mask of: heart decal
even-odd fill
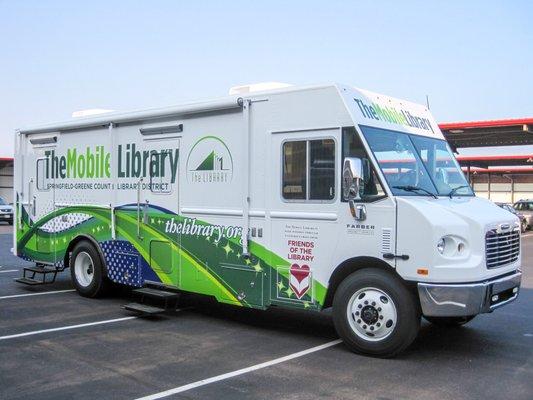
[[[289,283],[291,288],[299,300],[303,297],[308,290],[310,286],[310,266],[306,265],[299,266],[298,264],[292,264],[290,268],[290,278]]]

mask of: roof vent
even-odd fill
[[[278,82],[263,82],[261,83],[249,84],[245,85],[235,86],[230,88],[229,93],[231,95],[245,94],[247,93],[267,91],[272,90],[284,88],[294,86],[286,83]]]

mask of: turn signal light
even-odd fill
[[[426,276],[430,273],[429,272],[427,268],[419,268],[421,269],[417,269],[417,274]]]

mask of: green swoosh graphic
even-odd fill
[[[161,231],[148,224],[140,223],[140,239],[137,234],[137,216],[134,210],[115,209],[115,223],[117,239],[128,241],[137,251],[163,283],[185,290],[212,295],[221,301],[241,306],[254,307],[249,301],[237,298],[237,289],[220,274],[228,271],[221,270],[217,259],[217,271],[208,266],[218,257],[215,252],[220,250],[221,243],[217,244],[208,240],[202,243],[191,241],[183,236],[184,240],[176,244],[176,237],[169,233]],[[21,237],[17,242],[17,252],[33,260],[47,261],[46,256],[51,261],[62,260],[69,242],[75,237],[82,233],[91,235],[97,242],[111,240],[111,209],[81,205],[62,208],[53,211],[29,226],[30,217],[23,211],[22,221],[17,221],[17,231]],[[250,250],[255,261],[246,263],[241,269],[255,275],[270,272],[271,276],[283,276],[285,288],[289,287],[288,283],[290,262],[279,256],[256,242],[250,241]],[[179,275],[186,272],[190,288],[179,284],[179,276],[165,271],[171,261],[150,252],[150,243],[153,241],[168,243],[173,254],[177,254],[181,263]],[[53,233],[46,232],[39,229],[45,224],[53,219],[71,213],[88,214],[91,218],[75,226]],[[314,289],[313,298],[306,296],[307,302],[315,300],[320,306],[324,301],[327,288],[313,278],[312,283]],[[226,259],[231,252],[234,261],[240,257],[241,245],[236,238],[227,239]],[[151,210],[147,216],[163,220],[158,222],[163,224],[170,219],[184,219],[177,214]],[[195,271],[208,282],[208,286],[190,281],[191,271]],[[267,279],[262,282],[268,284],[266,288],[260,288],[271,293],[275,289],[271,280]],[[197,220],[197,225],[211,225],[206,222]],[[45,248],[48,244],[48,252],[38,246]],[[227,275],[228,279],[235,281],[231,276]]]

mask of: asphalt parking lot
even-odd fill
[[[96,300],[81,297],[71,289],[69,273],[64,273],[52,286],[26,287],[13,282],[26,263],[10,255],[12,238],[7,227],[0,227],[0,399],[135,399],[143,397],[181,399],[321,399],[325,398],[344,399],[532,399],[533,392],[533,233],[527,233],[523,240],[524,276],[520,298],[514,303],[491,314],[479,316],[465,327],[453,329],[438,328],[424,322],[417,340],[407,351],[395,359],[383,360],[355,355],[339,344],[328,313],[314,314],[272,309],[268,311],[241,310],[217,304],[195,295],[183,298],[178,312],[156,319],[148,320],[132,317],[120,307],[131,300],[128,290],[120,290],[110,297]]]

